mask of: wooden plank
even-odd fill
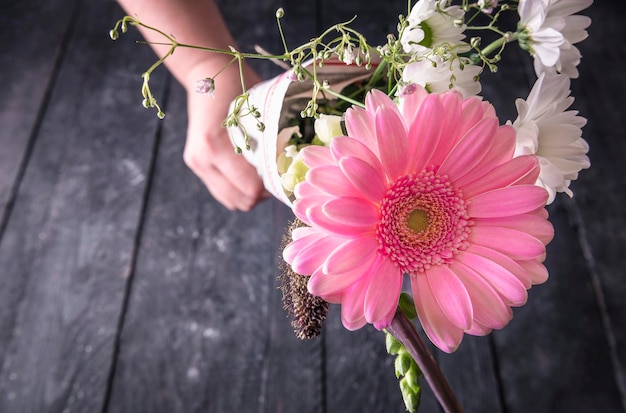
[[[45,110],[49,89],[56,73],[57,61],[63,53],[63,40],[69,29],[68,24],[73,15],[77,0],[66,0],[52,4],[46,1],[31,0],[23,2],[7,2],[3,4],[0,16],[0,26],[4,28],[0,33],[0,84],[4,92],[0,95],[0,124],[2,128],[0,135],[0,145],[3,149],[0,153],[0,232],[7,213],[7,208],[13,202],[23,165],[28,155],[29,146],[39,124],[39,118],[41,111]]]
[[[323,407],[321,383],[321,341],[302,342],[295,338],[285,314],[276,285],[278,246],[287,222],[292,216],[289,209],[273,200],[266,202],[249,213],[233,213],[220,206],[182,162],[183,140],[186,120],[184,91],[177,84],[167,104],[168,112],[163,124],[163,132],[133,286],[120,344],[120,348],[108,412],[130,412],[145,410],[155,412],[191,412],[260,411],[265,412],[320,411]],[[258,3],[255,12],[241,16],[232,4],[224,2],[222,6],[226,19],[232,21],[231,28],[242,50],[250,50],[254,43],[263,43],[272,36],[267,34],[275,11],[270,4]],[[266,76],[276,73],[276,67],[258,64],[257,69]],[[290,12],[289,21],[307,16]],[[260,15],[268,15],[267,22],[257,21]],[[298,26],[302,29],[310,25],[306,19]]]
[[[626,265],[626,232],[626,218],[623,207],[626,190],[626,180],[623,173],[626,148],[622,132],[623,110],[626,105],[625,96],[616,92],[624,83],[623,73],[626,69],[626,49],[622,43],[614,40],[626,38],[626,28],[618,17],[626,13],[626,5],[622,2],[601,2],[595,1],[587,13],[594,20],[589,30],[590,37],[580,45],[583,58],[581,66],[581,78],[573,83],[573,94],[578,98],[574,105],[588,121],[583,133],[590,145],[591,169],[582,173],[579,182],[574,183],[575,193],[574,203],[568,204],[573,221],[578,227],[578,233],[600,309],[605,333],[609,342],[613,368],[609,374],[615,376],[621,393],[622,409],[626,410],[626,312],[624,273]]]
[[[1,286],[0,293],[0,353],[3,361],[0,376],[0,411],[33,412],[100,411],[104,400],[117,326],[130,268],[154,137],[156,119],[137,104],[137,109],[127,108],[130,117],[120,120],[118,102],[139,102],[140,68],[130,63],[131,71],[120,69],[119,61],[132,56],[145,56],[131,43],[115,44],[107,37],[111,22],[121,14],[119,7],[112,1],[99,1],[81,9],[64,59],[36,140],[13,211],[0,245]],[[48,30],[43,26],[31,30]]]

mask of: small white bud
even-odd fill
[[[205,94],[210,95],[208,96],[213,96],[213,95],[215,88],[215,84],[214,79],[208,77],[203,79],[197,80],[196,85],[196,93]]]

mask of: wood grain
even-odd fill
[[[0,244],[0,265],[2,278],[0,324],[0,352],[2,359],[0,378],[0,411],[42,412],[69,409],[98,411],[104,401],[118,320],[132,258],[156,123],[137,110],[127,112],[131,117],[120,119],[112,117],[118,102],[133,99],[137,77],[119,67],[119,56],[131,51],[121,44],[114,52],[107,28],[119,11],[114,2],[98,2],[81,9],[63,59],[16,198],[14,208]],[[30,28],[46,32],[47,25]],[[140,68],[131,64],[135,74]],[[140,129],[137,122],[146,122]]]
[[[66,49],[66,38],[71,31],[70,20],[74,15],[77,4],[76,0],[59,1],[54,6],[47,1],[14,2],[3,4],[0,16],[0,24],[3,29],[0,33],[0,85],[3,91],[0,95],[0,124],[2,128],[0,135],[0,145],[3,149],[0,153],[0,231],[2,231],[9,214],[27,161],[43,115],[46,111],[49,100],[49,93],[54,85],[60,64]]]

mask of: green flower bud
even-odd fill
[[[401,351],[403,347],[400,341],[399,341],[389,333],[386,333],[385,343],[386,345],[387,352],[392,355],[396,355],[397,354]]]
[[[395,368],[396,377],[405,376],[409,371],[412,366],[413,361],[410,355],[402,350],[397,356],[394,364]]]
[[[419,406],[420,400],[420,394],[418,393],[416,394],[411,387],[404,378],[400,382],[400,387],[402,395],[407,411],[414,413],[416,412]]]
[[[404,377],[406,381],[410,384],[414,392],[420,392],[421,388],[420,384],[421,372],[414,361],[411,358],[412,367],[407,372]]]
[[[409,319],[413,319],[417,317],[415,305],[413,299],[409,294],[405,293],[401,293],[399,300],[399,305],[398,303],[400,309]]]

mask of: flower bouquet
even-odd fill
[[[419,0],[399,18],[397,34],[390,34],[382,45],[371,45],[349,22],[337,24],[302,46],[285,50],[282,55],[256,56],[289,63],[289,69],[283,74],[247,90],[233,102],[225,123],[236,149],[256,167],[268,191],[292,208],[295,218],[285,236],[281,282],[286,308],[291,312],[296,333],[301,338],[315,337],[320,331],[330,304],[340,304],[342,324],[351,331],[370,324],[387,334],[387,350],[396,356],[395,368],[407,410],[417,411],[421,377],[427,381],[446,412],[462,411],[444,377],[424,345],[412,320],[417,318],[430,342],[445,352],[455,352],[465,334],[482,335],[503,327],[513,318],[512,308],[526,303],[530,286],[547,281],[548,273],[543,263],[553,230],[545,208],[560,191],[572,196],[570,184],[589,163],[581,129],[586,121],[571,108],[570,79],[576,77],[581,55],[574,45],[586,38],[590,18],[576,14],[590,5],[592,0],[464,0],[456,4],[449,0]],[[537,79],[526,99],[517,99],[517,120],[501,122],[494,107],[480,96],[482,72],[496,72],[502,54],[514,43],[531,55]],[[148,79],[153,66],[144,76],[144,104],[162,113],[149,89]],[[113,38],[129,24],[151,28],[128,15],[110,32]],[[211,77],[198,81],[198,92],[210,94],[216,85]],[[229,54],[239,63],[251,55],[232,50],[205,50]],[[173,48],[186,46],[165,35]],[[284,13],[280,8],[276,14],[279,30]],[[402,291],[408,278],[411,294]]]

